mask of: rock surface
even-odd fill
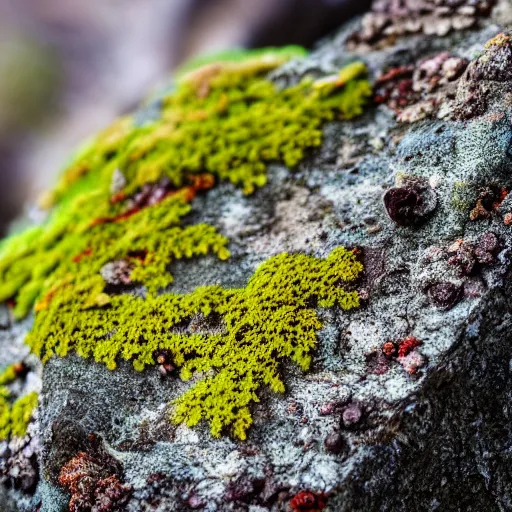
[[[358,287],[363,306],[348,313],[335,308],[318,310],[323,324],[310,372],[304,373],[292,365],[283,367],[286,394],[264,393],[254,410],[254,422],[246,441],[211,437],[206,424],[191,429],[168,422],[168,404],[188,387],[174,375],[163,375],[156,366],[138,374],[126,363],[114,371],[75,356],[51,359],[45,366],[38,419],[41,448],[39,485],[33,497],[6,479],[1,510],[37,510],[51,512],[67,510],[71,499],[75,510],[246,511],[490,511],[512,510],[512,359],[511,202],[507,194],[512,188],[512,46],[506,34],[484,44],[506,28],[500,21],[511,19],[507,2],[498,4],[492,17],[479,19],[477,28],[439,36],[412,35],[383,47],[354,49],[367,64],[376,83],[377,105],[356,121],[327,125],[324,144],[293,171],[272,164],[267,185],[248,197],[229,184],[220,185],[193,203],[193,221],[211,223],[230,238],[231,257],[226,263],[210,257],[173,263],[174,289],[186,293],[203,284],[243,287],[259,263],[281,252],[303,252],[324,258],[335,246],[356,247],[361,251],[365,270]],[[277,83],[288,83],[307,73],[320,76],[335,72],[353,55],[344,44],[359,29],[356,21],[303,60],[292,61],[272,74]],[[29,322],[10,326],[7,319],[0,334],[2,352],[20,345]],[[84,483],[77,486],[76,471]]]

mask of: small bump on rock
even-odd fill
[[[461,287],[449,282],[440,282],[432,285],[428,290],[428,294],[432,302],[437,306],[445,310],[448,310],[454,307],[459,301],[461,297]]]
[[[383,199],[385,208],[388,215],[397,225],[406,227],[411,226],[425,220],[428,215],[433,212],[437,204],[437,199],[435,193],[424,179],[408,177],[401,180],[399,187],[394,187],[385,192]]]
[[[324,441],[324,445],[326,450],[330,453],[337,455],[343,452],[346,447],[346,443],[342,435],[337,431],[335,430],[328,434]]]
[[[342,422],[345,427],[350,428],[356,426],[360,421],[362,417],[362,410],[360,405],[355,402],[350,403],[345,409],[342,414]]]

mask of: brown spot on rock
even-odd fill
[[[341,433],[335,430],[333,431],[325,438],[324,443],[325,449],[329,452],[337,455],[343,452],[346,447],[346,443]]]
[[[403,185],[389,189],[384,195],[383,200],[386,211],[390,218],[397,224],[401,226],[411,226],[425,220],[427,216],[433,212],[437,204],[437,198],[435,193],[430,187],[427,181],[421,178],[409,177],[402,180]]]
[[[437,306],[445,310],[448,310],[454,307],[459,301],[461,297],[461,292],[462,288],[450,282],[440,282],[432,285],[428,290],[428,294],[432,302]]]

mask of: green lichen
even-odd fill
[[[371,93],[364,64],[355,62],[324,82],[307,78],[282,90],[265,76],[296,51],[273,51],[209,64],[181,76],[174,92],[162,97],[160,118],[140,125],[130,116],[117,121],[78,153],[52,192],[42,202],[53,210],[45,224],[14,236],[3,245],[0,257],[0,301],[13,300],[15,317],[25,317],[35,303],[35,322],[27,342],[43,361],[72,352],[84,357],[90,356],[114,369],[119,358],[131,360],[138,371],[155,362],[155,351],[168,350],[183,379],[195,376],[200,380],[175,404],[175,421],[194,425],[201,420],[209,420],[214,436],[229,427],[241,439],[252,421],[248,406],[257,399],[257,391],[265,384],[276,392],[285,389],[278,373],[279,360],[288,357],[307,370],[320,323],[313,308],[338,305],[347,310],[358,305],[357,292],[346,292],[337,284],[355,279],[362,268],[352,252],[339,247],[325,261],[302,255],[282,255],[263,263],[244,289],[233,290],[203,286],[186,295],[162,293],[174,280],[168,269],[173,260],[213,254],[222,260],[229,257],[228,240],[213,227],[205,224],[184,225],[195,194],[213,187],[215,181],[229,181],[249,194],[266,183],[266,165],[278,160],[293,168],[308,150],[321,144],[323,123],[337,119],[350,119],[360,114]],[[122,261],[130,268],[129,281],[146,287],[145,299],[109,290],[100,272],[107,263]],[[221,333],[184,335],[177,332],[180,325],[196,315],[219,318]],[[157,200],[146,202],[136,198],[152,187],[164,187]]]
[[[19,398],[12,403],[10,390],[7,386],[17,379],[16,365],[9,365],[0,376],[0,440],[8,440],[12,437],[22,437],[26,434],[28,425],[33,416],[33,412],[38,403],[38,394],[33,392]]]
[[[7,367],[0,375],[0,386],[4,387],[9,384],[10,384],[15,381],[17,377],[16,366],[17,365],[13,364]]]
[[[44,361],[56,354],[63,357],[72,351],[83,357],[93,357],[113,370],[120,358],[132,361],[135,368],[141,372],[147,365],[155,365],[155,355],[162,351],[168,351],[173,364],[180,368],[180,377],[186,381],[196,375],[200,380],[178,400],[174,420],[193,426],[203,419],[210,422],[212,434],[218,436],[225,427],[230,427],[235,435],[243,439],[251,421],[248,404],[258,400],[257,391],[265,384],[276,392],[284,392],[284,385],[279,375],[279,362],[288,357],[306,371],[310,367],[311,355],[321,325],[314,308],[338,306],[347,310],[359,305],[357,292],[345,290],[338,285],[354,280],[363,269],[354,252],[339,247],[324,260],[300,254],[275,256],[261,265],[243,289],[224,289],[219,286],[200,287],[188,294],[169,293],[141,298],[126,294],[111,296],[106,308],[82,308],[62,294],[55,297],[53,307],[37,314],[35,328],[27,340],[33,350]],[[178,328],[197,315],[216,319],[220,332],[213,334],[182,334]]]
[[[234,48],[195,57],[191,59],[179,67],[175,74],[176,77],[181,77],[185,74],[207,65],[212,64],[217,64],[225,62],[231,63],[242,62],[247,62],[247,60],[261,57],[268,60],[278,59],[281,63],[291,58],[305,57],[308,52],[302,46],[290,45],[282,48],[268,48],[256,49]]]
[[[187,185],[191,176],[205,171],[222,180],[229,180],[249,193],[266,182],[266,163],[277,159],[292,167],[302,159],[306,150],[321,143],[321,124],[337,117],[351,118],[359,114],[370,93],[368,81],[359,77],[364,71],[363,65],[334,91],[316,87],[306,78],[297,85],[280,90],[263,75],[283,61],[282,55],[269,54],[237,63],[226,63],[199,69],[183,78],[175,94],[164,98],[161,119],[143,127],[135,126],[131,118],[121,119],[103,133],[95,143],[84,149],[63,175],[55,189],[45,202],[56,206],[49,221],[42,227],[29,230],[13,238],[3,249],[0,259],[0,301],[16,298],[15,317],[20,318],[26,315],[37,299],[63,282],[83,282],[85,275],[95,275],[106,258],[103,249],[115,243],[108,257],[125,257],[132,239],[140,238],[138,245],[146,243],[159,246],[166,230],[172,228],[177,232],[180,217],[187,211],[186,200],[178,195],[164,206],[171,212],[149,212],[142,214],[153,218],[148,222],[135,214],[125,222],[94,225],[94,219],[115,218],[127,208],[128,197],[145,184],[154,183],[166,176],[177,190]],[[191,252],[187,246],[175,250],[180,254],[203,254],[211,248],[222,258],[227,257],[226,240],[211,228],[199,227],[203,235],[197,249]],[[127,200],[112,202],[111,179],[116,169],[122,172],[127,183],[119,196]],[[73,257],[92,249],[92,255],[79,265],[73,265]],[[156,258],[160,265],[158,271],[147,270],[146,275],[156,275],[168,260],[160,253]],[[130,231],[118,244],[118,232]],[[135,229],[148,227],[141,237]],[[167,217],[164,223],[156,222],[160,215]],[[146,282],[142,283],[154,286],[156,281]]]
[[[466,182],[455,182],[453,186],[452,199],[451,201],[454,208],[461,212],[466,212],[470,208],[471,200],[471,191]]]

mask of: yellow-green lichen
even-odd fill
[[[12,437],[22,437],[26,434],[28,425],[33,415],[33,411],[37,407],[38,401],[38,394],[33,392],[19,398],[12,402],[11,394],[7,385],[12,383],[17,378],[16,365],[9,365],[0,376],[0,440],[8,440]]]
[[[352,72],[349,80],[334,91],[315,88],[311,80],[305,79],[297,85],[281,90],[265,78],[263,73],[282,62],[282,58],[260,56],[240,63],[222,63],[197,70],[183,78],[175,94],[164,98],[161,119],[142,127],[135,127],[131,118],[121,119],[103,133],[96,142],[84,150],[64,173],[58,185],[46,202],[57,204],[48,222],[42,227],[29,230],[15,237],[4,246],[0,260],[0,301],[16,298],[15,316],[19,318],[26,315],[34,301],[63,281],[83,282],[84,274],[96,274],[102,263],[110,257],[123,257],[130,243],[161,245],[164,232],[171,228],[176,231],[180,217],[190,209],[179,193],[164,205],[170,212],[153,211],[162,207],[156,205],[143,214],[152,218],[149,222],[135,215],[127,222],[94,225],[94,219],[115,218],[128,208],[129,196],[144,185],[166,177],[176,189],[187,186],[190,176],[206,171],[219,179],[225,179],[242,186],[248,194],[266,182],[266,162],[280,160],[290,166],[296,165],[304,155],[305,150],[321,143],[321,124],[338,116],[349,118],[359,114],[370,93],[368,80],[357,77],[364,72],[364,66],[359,64],[357,73]],[[211,228],[200,227],[204,235],[196,252],[176,246],[177,253],[203,254],[211,248],[221,257],[226,257],[225,240]],[[113,173],[120,169],[126,184],[118,194],[119,201],[113,202],[111,188]],[[84,259],[79,269],[71,261],[75,256],[92,249],[92,256]],[[113,242],[116,247],[108,251],[108,258],[102,251]],[[117,243],[118,233],[125,232],[124,242]],[[138,226],[148,228],[144,234],[137,233]],[[156,222],[160,215],[165,216],[165,222]],[[165,257],[156,257],[163,266]],[[93,268],[85,268],[90,262]]]
[[[325,307],[337,304],[346,309],[357,306],[357,294],[344,292],[337,283],[354,279],[361,268],[353,253],[339,247],[324,261],[301,255],[280,255],[262,264],[245,289],[228,290],[217,287],[202,287],[186,295],[160,292],[174,281],[167,268],[173,260],[212,254],[223,260],[229,257],[228,240],[211,225],[183,223],[196,193],[210,189],[217,181],[229,181],[249,194],[266,183],[266,164],[278,160],[293,168],[309,149],[321,144],[323,123],[358,116],[371,93],[363,63],[350,64],[325,86],[307,77],[288,88],[280,88],[266,78],[267,73],[297,52],[273,51],[206,65],[181,76],[174,92],[162,97],[160,118],[138,125],[131,116],[119,120],[82,149],[62,175],[55,189],[42,200],[45,206],[53,208],[46,223],[10,238],[0,249],[0,301],[13,300],[15,317],[24,317],[35,304],[35,322],[27,342],[44,361],[54,355],[64,356],[72,350],[83,357],[92,356],[113,369],[119,357],[132,361],[137,370],[154,363],[155,350],[169,350],[184,379],[196,374],[201,379],[176,404],[175,420],[192,425],[205,418],[217,436],[225,426],[242,438],[251,421],[248,406],[263,384],[277,391],[284,389],[277,370],[280,359],[289,357],[306,369],[319,325],[312,303]],[[123,262],[130,270],[128,281],[145,285],[148,296],[144,299],[108,290],[101,273],[106,263]],[[224,331],[214,335],[178,335],[176,326],[197,314],[208,315],[219,315]]]
[[[155,363],[155,355],[160,351],[168,351],[173,364],[180,368],[180,378],[187,380],[196,375],[201,379],[177,401],[174,419],[192,426],[205,419],[210,422],[212,434],[218,436],[225,427],[230,427],[236,436],[243,438],[252,421],[248,405],[258,399],[257,392],[264,384],[276,392],[284,392],[284,385],[279,375],[279,364],[282,359],[290,358],[304,370],[309,369],[311,356],[321,324],[315,312],[315,306],[326,307],[337,305],[346,310],[359,305],[357,292],[345,290],[339,285],[354,280],[363,268],[353,251],[338,247],[325,260],[299,254],[275,256],[262,264],[249,281],[247,287],[240,289],[224,289],[218,286],[200,287],[188,294],[164,294],[151,296],[144,299],[127,294],[112,296],[106,308],[82,308],[62,293],[53,299],[53,306],[37,315],[34,330],[27,338],[32,350],[44,360],[56,354],[62,357],[73,351],[83,357],[89,356],[113,369],[120,358],[132,361],[137,371]],[[217,318],[220,332],[213,334],[182,334],[177,328],[196,315]]]

